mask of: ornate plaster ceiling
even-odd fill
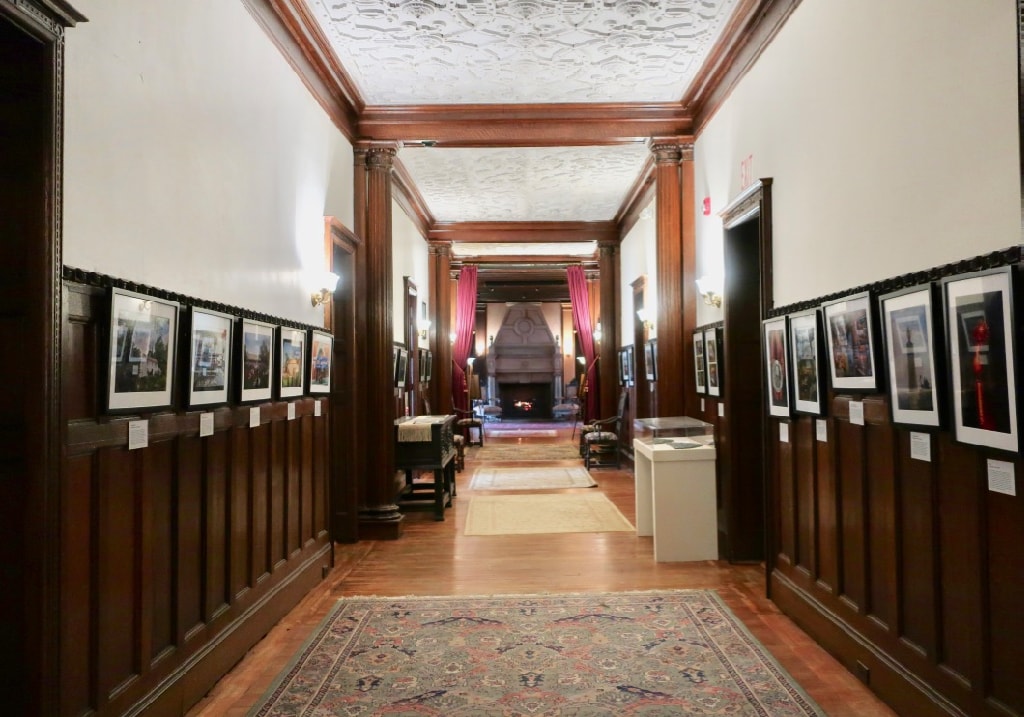
[[[738,1],[732,0],[308,0],[334,50],[368,105],[585,103],[606,102],[678,102]]]
[[[497,108],[500,117],[506,108],[595,105],[636,108],[637,113],[679,104],[742,0],[294,0],[305,4],[358,95],[356,105],[379,112],[447,108],[461,114],[470,107]],[[619,136],[575,138],[571,147],[530,147],[526,141],[501,141],[501,129],[494,121],[478,119],[487,141],[472,147],[420,146],[407,142],[397,156],[432,219],[440,223],[485,222],[606,222],[618,215],[650,152],[642,142]],[[563,246],[543,247],[534,241],[519,250],[506,243],[487,249],[477,244],[477,255],[567,254]],[[374,133],[374,140],[395,139]]]
[[[649,154],[648,148],[642,144],[604,147],[518,148],[444,148],[406,147],[398,155],[433,215],[444,221],[470,222],[493,221],[600,221],[613,219],[629,188],[640,172]]]

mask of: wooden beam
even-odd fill
[[[537,222],[437,222],[429,229],[428,240],[435,241],[492,243],[538,243],[592,241],[599,241],[618,236],[615,221],[539,221]]]

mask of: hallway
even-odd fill
[[[346,596],[511,594],[701,588],[714,588],[726,603],[830,717],[874,717],[894,714],[851,674],[808,637],[764,597],[763,565],[730,565],[724,562],[654,563],[652,538],[639,538],[631,533],[590,533],[480,537],[463,535],[473,470],[489,464],[476,458],[480,448],[471,448],[467,456],[466,469],[457,475],[458,495],[444,522],[435,522],[429,512],[410,513],[404,520],[405,535],[398,541],[368,541],[335,547],[336,564],[331,573],[221,680],[204,700],[187,713],[192,717],[241,717],[252,707],[339,598]],[[576,491],[602,491],[632,522],[635,516],[632,470],[595,468],[591,472],[599,487]],[[486,446],[571,443],[572,423],[552,423],[556,437],[510,435],[516,423],[488,423]],[[546,462],[506,461],[501,466],[576,465],[581,461]]]

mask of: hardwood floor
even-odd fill
[[[693,563],[654,563],[652,539],[629,533],[560,534],[511,536],[463,536],[466,512],[472,492],[469,485],[474,469],[486,464],[474,458],[478,448],[467,454],[466,469],[457,475],[458,495],[443,522],[435,522],[429,512],[411,513],[404,519],[405,533],[399,541],[367,541],[335,547],[336,568],[216,685],[207,697],[186,714],[192,717],[242,717],[257,701],[340,597],[366,595],[453,595],[641,590],[646,589],[713,588],[752,632],[822,708],[831,717],[881,717],[895,714],[765,598],[763,565],[732,565],[716,561]],[[633,476],[630,469],[592,469],[592,474],[600,486],[579,491],[603,491],[632,522],[635,518]],[[560,423],[557,438],[487,437],[487,446],[570,441],[570,427]],[[506,462],[500,465],[560,465],[550,463]],[[507,430],[515,424],[489,424]],[[561,465],[580,464],[572,460]]]

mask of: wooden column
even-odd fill
[[[695,235],[693,178],[694,174],[692,139],[679,137],[653,139],[650,145],[655,161],[656,207],[657,302],[656,319],[658,346],[658,377],[654,402],[658,416],[674,416],[692,414],[695,407],[685,405],[684,377],[692,375],[692,353],[687,339],[697,324],[694,281]],[[671,381],[661,377],[674,377]]]
[[[363,469],[360,474],[359,517],[359,535],[361,539],[394,539],[400,537],[402,516],[394,500],[397,492],[393,436],[393,410],[394,381],[392,361],[393,330],[392,267],[392,169],[398,146],[394,143],[362,142],[355,146],[355,203],[356,231],[364,240],[364,251],[358,253],[359,288],[363,291],[356,320],[360,328],[358,373],[365,398],[362,421],[366,438],[360,446]]]
[[[451,244],[447,242],[429,242],[428,247],[430,260],[429,301],[432,322],[430,340],[430,347],[433,352],[432,379],[429,391],[433,413],[446,415],[452,413],[452,400],[451,373],[452,347],[448,336],[452,330],[450,317],[452,312],[452,283],[450,278],[451,264]]]
[[[620,255],[618,243],[609,241],[599,243],[598,251],[600,280],[600,313],[603,337],[598,347],[600,359],[600,417],[615,416],[620,389],[618,379],[618,338],[619,332],[618,321],[620,313],[618,304],[620,272]]]

